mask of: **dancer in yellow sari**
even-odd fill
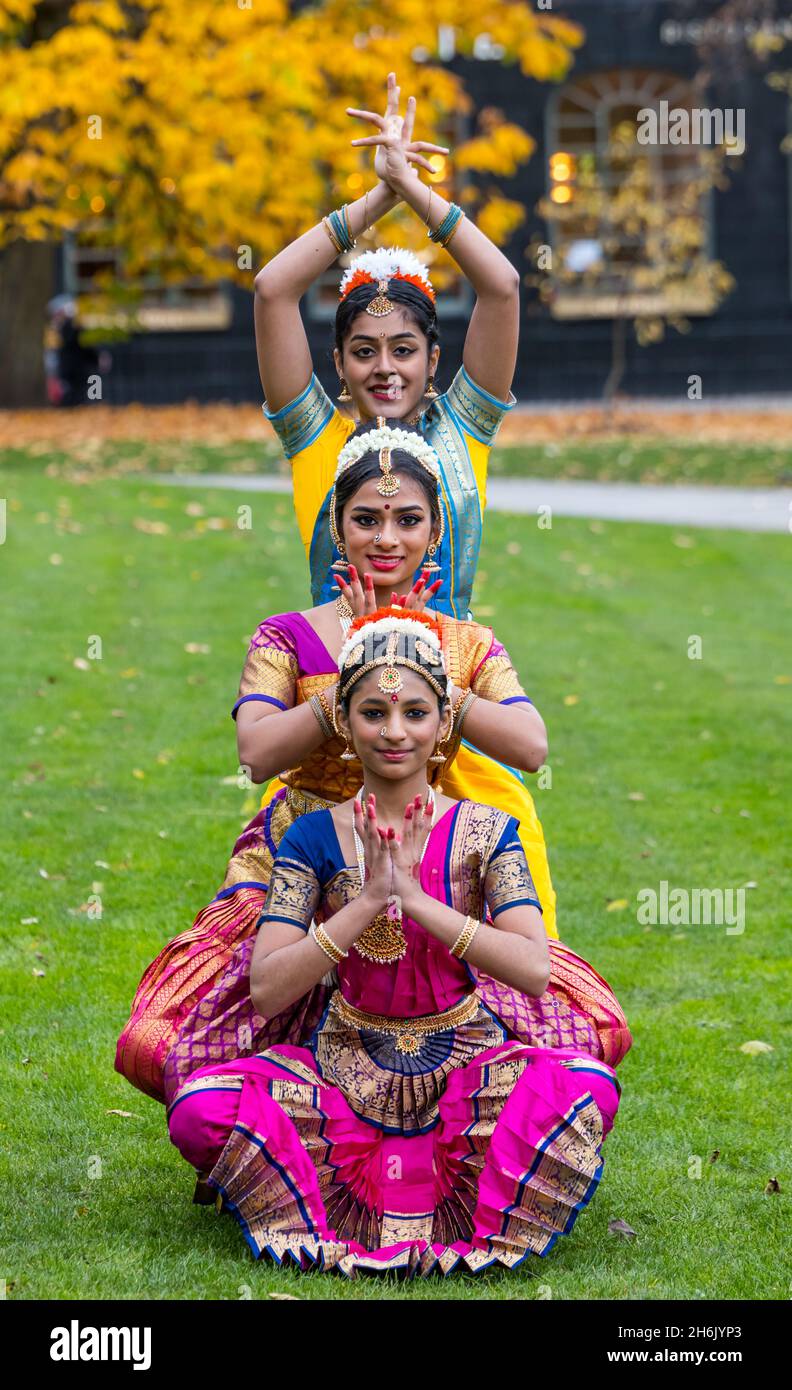
[[[265,397],[263,412],[276,431],[292,467],[295,511],[310,568],[313,602],[327,602],[336,594],[334,570],[343,559],[331,533],[330,503],[338,456],[355,429],[355,421],[335,406],[315,374],[298,301],[339,254],[348,257],[357,237],[400,202],[412,208],[427,226],[432,247],[444,247],[477,294],[460,365],[442,396],[433,389],[440,353],[434,289],[424,264],[414,254],[395,248],[382,248],[351,259],[341,280],[335,323],[334,361],[343,388],[339,400],[348,405],[362,426],[377,419],[405,421],[422,433],[437,455],[443,536],[428,558],[443,584],[432,600],[438,612],[463,620],[470,617],[471,593],[479,556],[489,454],[503,417],[517,404],[511,389],[518,343],[520,278],[508,260],[459,208],[419,181],[416,165],[435,172],[423,154],[449,151],[413,139],[415,104],[411,97],[402,120],[395,74],[389,74],[386,115],[348,108],[350,114],[375,124],[378,134],[353,143],[374,147],[378,184],[362,198],[325,218],[278,254],[256,277],[255,320],[259,369]],[[518,773],[463,742],[444,780],[450,795],[481,800],[514,812],[521,821],[521,837],[542,899],[546,932],[556,937],[556,905],[542,829],[532,799]],[[278,781],[268,788],[262,807],[282,788]]]

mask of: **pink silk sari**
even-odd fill
[[[411,1275],[516,1265],[530,1255],[545,1256],[589,1203],[603,1175],[602,1144],[614,1121],[621,1094],[614,1063],[603,1059],[604,1050],[618,1060],[631,1044],[626,1020],[606,982],[573,953],[561,948],[571,983],[549,998],[531,999],[477,974],[416,923],[406,918],[407,953],[393,965],[372,965],[352,949],[339,968],[339,990],[330,994],[320,1021],[305,1043],[268,1042],[258,1029],[244,1054],[195,1067],[174,1089],[168,1108],[169,1136],[222,1209],[233,1213],[253,1254],[347,1273],[400,1269]],[[421,872],[424,891],[464,912],[470,904],[472,837],[486,865],[502,813],[460,802],[432,830]],[[401,1023],[462,1009],[467,1016],[422,1038],[419,1046],[401,1050],[393,1032],[350,1019],[348,1006]],[[341,864],[320,905],[326,919],[357,891]],[[582,977],[602,1019],[598,1028],[569,1001]],[[295,1012],[305,1022],[303,1000]]]

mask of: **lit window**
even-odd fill
[[[559,318],[602,317],[662,314],[707,314],[713,312],[719,297],[712,292],[710,170],[720,157],[717,151],[699,144],[643,143],[636,136],[646,118],[638,113],[668,109],[688,111],[700,104],[690,84],[676,75],[656,71],[625,69],[596,73],[566,85],[551,101],[548,110],[546,199],[540,207],[549,225],[552,267],[545,293],[552,314]]]

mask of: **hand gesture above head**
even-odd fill
[[[397,193],[407,180],[418,176],[416,165],[433,173],[433,167],[421,152],[447,154],[449,148],[422,141],[413,140],[416,106],[416,100],[412,96],[408,98],[405,117],[399,115],[400,89],[396,84],[395,72],[388,75],[388,96],[385,116],[381,116],[374,112],[347,107],[347,114],[368,121],[377,127],[379,134],[352,140],[352,145],[360,147],[375,146],[375,170],[378,176]]]

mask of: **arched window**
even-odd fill
[[[716,303],[706,268],[711,265],[711,190],[713,175],[722,154],[718,147],[696,142],[698,98],[690,83],[673,74],[643,69],[620,69],[593,73],[564,86],[549,103],[547,126],[547,190],[541,209],[548,222],[552,255],[548,298],[552,314],[560,318],[712,313]]]

